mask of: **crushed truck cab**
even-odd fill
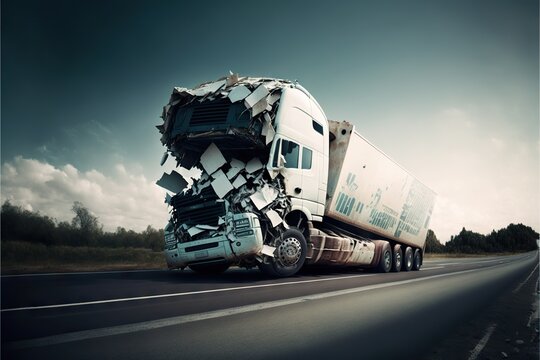
[[[381,272],[417,269],[421,267],[426,236],[435,198],[434,193],[391,159],[358,134],[350,123],[328,120],[321,107],[309,92],[297,83],[281,79],[241,77],[234,74],[215,81],[202,84],[193,89],[175,88],[162,114],[163,124],[158,125],[162,143],[167,149],[161,164],[172,154],[178,168],[197,169],[201,175],[190,183],[178,172],[165,173],[156,183],[169,191],[166,197],[171,216],[165,231],[165,254],[169,268],[189,268],[202,272],[221,272],[231,265],[246,267],[256,266],[273,276],[291,276],[307,264],[318,264],[380,268]]]

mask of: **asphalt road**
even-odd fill
[[[256,270],[231,269],[220,276],[203,276],[187,271],[142,271],[6,276],[1,277],[1,320],[2,358],[25,359],[98,359],[164,358],[171,359],[269,359],[307,358],[396,359],[431,358],[449,337],[455,338],[457,329],[474,319],[480,319],[488,306],[507,294],[523,294],[527,299],[538,281],[538,252],[512,256],[460,259],[446,259],[426,261],[421,271],[381,274],[348,269],[323,268],[307,270],[295,277],[283,279],[268,279]],[[469,358],[483,334],[477,334],[452,346],[453,358]]]

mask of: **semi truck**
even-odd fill
[[[239,77],[236,73],[191,89],[175,88],[162,114],[163,123],[157,126],[161,134],[161,142],[166,148],[162,163],[171,155],[182,170],[165,173],[157,183],[170,191],[165,200],[170,210],[170,218],[165,230],[165,256],[169,269],[188,268],[200,273],[219,273],[234,265],[247,268],[258,267],[265,273],[279,277],[293,276],[302,268],[313,264],[365,268],[382,272],[419,270],[422,266],[426,237],[436,197],[434,192],[358,133],[351,122],[328,120],[322,108],[312,95],[296,81],[268,78]],[[193,179],[185,180],[186,169],[196,173]]]

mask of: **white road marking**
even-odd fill
[[[439,278],[458,275],[483,270],[481,269],[472,269],[451,273],[441,274],[420,278],[398,281],[389,283],[377,284],[360,287],[304,296],[293,298],[231,308],[196,314],[185,315],[137,323],[104,328],[80,331],[62,334],[27,340],[16,341],[11,343],[15,349],[53,345],[102,337],[124,334],[183,324],[187,323],[256,311],[290,305],[304,302],[357,293],[373,290],[409,284]]]
[[[101,304],[127,301],[131,301],[152,299],[168,297],[173,297],[199,294],[247,289],[264,287],[281,286],[285,285],[307,283],[356,278],[357,277],[364,277],[373,276],[377,274],[360,274],[356,275],[319,279],[299,281],[294,281],[282,283],[272,284],[256,285],[240,287],[217,289],[204,290],[181,293],[165,294],[144,296],[129,298],[124,298],[101,300],[73,303],[48,305],[25,307],[1,309],[0,312],[9,312],[27,310],[35,310],[55,308],[79,306]],[[429,268],[422,268],[422,270],[429,270],[442,268],[444,267],[433,267]]]
[[[421,268],[421,270],[430,270],[437,269],[446,268],[443,266],[434,266],[436,267]]]
[[[475,360],[484,348],[486,345],[497,326],[497,324],[491,324],[486,330],[485,334],[472,351],[468,359],[469,360]]]
[[[511,292],[515,294],[516,293],[527,283],[530,278],[536,271],[539,266],[539,264],[536,264],[535,268],[532,271],[523,282],[522,282]]]
[[[10,312],[28,310],[35,310],[57,308],[80,306],[101,304],[110,303],[132,301],[153,299],[175,297],[210,293],[231,291],[249,289],[280,286],[327,281],[347,279],[361,277],[367,277],[377,275],[375,274],[359,274],[357,275],[345,276],[329,278],[298,281],[294,281],[279,283],[255,285],[227,288],[203,290],[187,292],[166,294],[152,295],[127,298],[123,298],[100,300],[83,302],[48,305],[1,309],[0,312]]]

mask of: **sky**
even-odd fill
[[[539,1],[518,0],[514,1],[351,1],[331,2],[305,1],[189,1],[1,0],[1,199],[62,221],[72,219],[71,205],[79,200],[95,214],[108,232],[120,227],[140,231],[150,225],[161,229],[169,219],[163,190],[154,184],[168,168],[159,165],[164,149],[155,125],[162,123],[160,116],[174,86],[192,87],[235,71],[243,76],[262,76],[298,80],[320,103],[329,119],[351,121],[359,132],[439,194],[430,226],[443,243],[464,228],[485,234],[513,223],[522,223],[540,231],[539,50]]]

